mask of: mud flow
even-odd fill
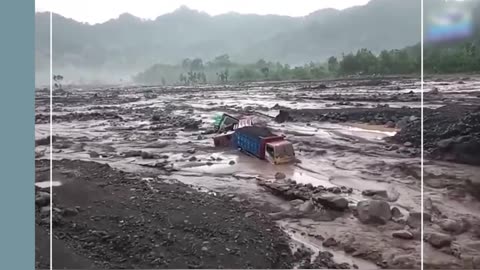
[[[332,268],[340,269],[420,268],[420,128],[420,78],[341,80],[301,83],[254,83],[239,85],[188,87],[94,87],[71,88],[55,92],[53,98],[53,194],[49,194],[49,101],[48,91],[36,90],[36,140],[37,268],[48,267],[48,251],[43,240],[48,238],[49,214],[53,208],[54,267],[85,268]],[[428,233],[446,235],[452,241],[441,247],[426,240],[427,266],[455,268],[477,262],[473,258],[478,251],[478,201],[472,192],[479,174],[477,167],[448,152],[439,152],[432,146],[430,159],[426,162],[425,179],[431,217],[426,224]],[[297,160],[294,164],[274,165],[228,148],[214,148],[211,131],[215,115],[221,113],[253,117],[293,143]],[[480,81],[471,77],[462,84],[453,80],[447,83],[432,80],[429,84],[437,90],[425,97],[427,109],[436,112],[445,106],[478,102],[478,94],[473,90]],[[469,224],[468,229],[456,230],[458,225]],[[53,206],[46,201],[53,195]],[[442,113],[431,113],[440,118]]]
[[[480,149],[480,81],[478,77],[453,77],[429,78],[425,80],[425,105],[443,105],[433,110],[426,110],[424,120],[424,146],[426,159],[424,169],[424,194],[425,214],[424,237],[426,242],[425,247],[425,268],[474,269],[480,268]],[[413,126],[405,130],[405,136],[417,128]]]

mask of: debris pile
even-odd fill
[[[439,159],[475,165],[480,165],[480,125],[480,107],[461,105],[447,105],[435,110],[425,110],[424,115],[424,149],[429,158]],[[415,146],[420,146],[421,139],[420,134],[421,126],[420,122],[415,122],[409,124],[392,138],[393,141],[400,143],[411,142]]]
[[[290,109],[284,110],[280,110],[279,114],[275,117],[275,121],[279,123],[290,121],[308,122],[313,121],[344,122],[358,122],[377,125],[388,125],[391,127],[403,128],[408,124],[412,122],[420,122],[420,109],[404,108],[347,108],[340,111],[335,109],[308,109],[296,110]]]

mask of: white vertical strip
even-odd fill
[[[425,269],[424,268],[424,243],[423,239],[424,233],[424,137],[423,139],[424,134],[423,130],[424,126],[423,124],[424,118],[424,62],[424,0],[421,0],[421,132],[421,150],[420,148],[421,154],[421,239],[420,243],[421,247],[421,270]]]
[[[53,229],[53,209],[53,165],[52,161],[53,155],[53,126],[52,122],[53,116],[52,118],[53,108],[53,86],[52,82],[53,76],[53,65],[52,47],[53,49],[52,42],[52,12],[50,9],[50,221],[49,225],[50,225],[49,231],[50,249],[50,269],[53,270]]]

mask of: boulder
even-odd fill
[[[278,123],[282,123],[288,121],[290,121],[292,119],[287,111],[283,110],[280,110],[278,115],[275,117],[275,121]]]
[[[369,224],[386,224],[390,220],[392,216],[390,206],[387,202],[379,200],[370,200],[366,201],[362,201],[357,204],[357,213],[358,213],[357,217],[362,223]]]
[[[331,237],[327,239],[321,244],[325,247],[330,247],[337,246],[338,243],[337,242],[334,238]]]
[[[392,259],[390,263],[390,268],[397,269],[417,269],[419,268],[418,264],[419,264],[413,255],[409,254],[396,254]]]
[[[333,193],[338,194],[342,192],[341,188],[339,187],[338,187],[334,186],[336,187],[331,187],[327,189],[328,191]]]
[[[317,195],[313,197],[314,202],[318,203],[327,208],[329,208],[335,210],[342,211],[348,209],[348,200],[345,198],[341,196],[335,195]]]
[[[275,179],[278,180],[282,180],[286,178],[286,175],[285,174],[281,172],[277,172],[275,175]]]
[[[312,201],[308,200],[310,201],[305,201],[303,204],[299,205],[299,211],[304,212],[309,212],[313,210],[314,210],[314,206],[312,202]]]
[[[411,227],[412,228],[420,228],[421,224],[421,213],[419,212],[410,212],[408,217],[407,220],[407,225]],[[424,213],[423,217],[424,221],[430,222],[431,220],[431,215],[427,213]]]
[[[378,190],[369,189],[362,191],[362,195],[370,197],[376,196],[386,198],[388,198],[388,194],[386,190]]]
[[[439,249],[445,247],[450,246],[453,240],[449,235],[438,233],[431,233],[425,236],[425,240],[429,243],[434,247]]]
[[[469,224],[467,220],[458,220],[448,219],[444,219],[438,222],[439,226],[445,231],[454,234],[459,234],[463,233],[469,229]]]
[[[399,219],[403,217],[403,215],[400,210],[396,207],[392,207],[391,211],[392,217],[392,218],[397,219]]]
[[[42,207],[46,206],[50,204],[50,194],[45,192],[39,192],[36,194],[35,203],[38,207]]]
[[[62,213],[63,216],[66,217],[76,216],[78,214],[78,210],[75,208],[67,208],[63,210]]]
[[[399,230],[401,231],[396,231],[392,233],[392,236],[395,238],[403,239],[408,240],[410,240],[414,238],[413,234],[410,232],[406,230]]]

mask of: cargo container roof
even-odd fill
[[[245,127],[237,129],[236,131],[240,131],[242,133],[250,135],[264,137],[268,137],[275,136],[268,128],[264,127],[252,126],[247,126],[249,127]]]

